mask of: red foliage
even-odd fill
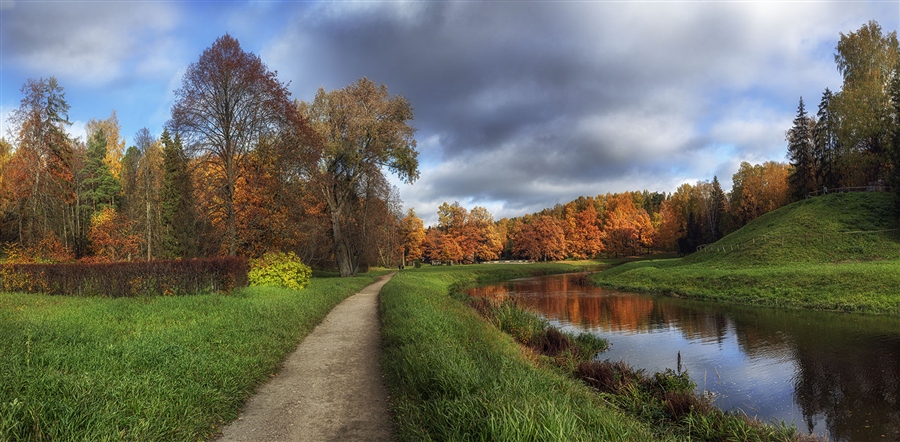
[[[126,297],[168,295],[185,295],[214,292],[229,292],[235,288],[247,286],[247,259],[236,257],[183,260],[79,264],[8,264],[0,266],[0,291],[21,291],[56,295]]]

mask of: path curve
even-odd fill
[[[377,308],[378,292],[395,273],[391,273],[353,295],[336,306],[287,359],[278,375],[262,386],[246,404],[238,419],[224,428],[220,441],[390,441],[391,423],[387,400],[387,391],[380,372],[381,339]]]

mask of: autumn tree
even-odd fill
[[[649,215],[643,208],[637,208],[630,192],[625,193],[616,195],[608,199],[608,205],[606,222],[604,226],[604,244],[607,251],[619,255],[625,255],[629,250],[633,253],[643,247],[650,248],[653,244],[653,239],[655,232],[652,226]]]
[[[65,99],[65,92],[53,76],[48,79],[29,79],[20,91],[24,94],[19,107],[11,112],[9,120],[12,124],[16,148],[7,165],[8,175],[4,178],[10,185],[8,189],[9,197],[16,202],[14,208],[18,241],[25,249],[49,242],[55,243],[44,248],[71,252],[75,213],[74,206],[75,196],[73,163],[74,157],[74,145],[64,130],[71,124],[68,120],[69,106]]]
[[[515,234],[514,245],[514,253],[525,258],[536,261],[549,261],[565,259],[567,253],[564,227],[560,221],[549,215],[539,215],[529,222],[520,224]]]
[[[6,178],[10,173],[8,165],[12,156],[12,145],[4,138],[0,136],[0,243],[8,243],[16,241],[15,232],[15,218],[13,209],[15,202],[11,199],[7,190],[11,185],[10,179]]]
[[[97,262],[113,262],[130,260],[139,254],[143,239],[140,235],[130,233],[129,224],[133,223],[119,213],[112,207],[106,206],[92,216],[90,221],[89,238],[95,255],[89,260]]]
[[[237,250],[238,239],[236,233],[235,187],[239,177],[240,163],[261,140],[299,133],[302,123],[293,109],[287,85],[277,80],[276,73],[269,70],[259,57],[242,49],[237,39],[226,34],[215,41],[212,46],[203,51],[198,61],[190,65],[184,75],[181,88],[175,91],[175,101],[168,127],[180,135],[187,148],[196,153],[209,169],[208,176],[219,180],[217,204],[223,212],[227,254],[234,255]]]
[[[370,213],[366,216],[371,224],[369,237],[371,241],[366,247],[370,254],[366,262],[377,262],[383,267],[392,268],[402,262],[402,244],[400,234],[400,222],[402,218],[402,202],[399,195],[399,189],[394,186],[388,186],[385,181],[385,188],[386,192],[379,196],[371,193],[374,198],[370,203]]]
[[[604,250],[603,235],[601,228],[599,216],[593,204],[586,206],[583,210],[579,211],[574,206],[566,210],[565,229],[568,254],[576,259],[587,259],[595,257]]]
[[[162,245],[161,193],[163,184],[163,153],[159,141],[150,132],[148,128],[141,128],[134,137],[138,154],[133,199],[134,207],[133,228],[139,230],[143,238],[144,256],[149,261],[155,257],[164,256]]]
[[[500,234],[489,211],[485,207],[475,206],[469,214],[468,225],[468,231],[472,238],[475,246],[474,253],[474,261],[489,261],[497,259],[502,251],[504,245]]]
[[[834,58],[838,70],[843,76],[842,90],[833,97],[832,104],[839,115],[840,123],[838,130],[840,142],[849,152],[841,158],[845,161],[842,167],[849,176],[845,185],[860,186],[885,178],[889,165],[886,149],[889,135],[888,116],[890,105],[888,90],[893,71],[900,61],[900,47],[896,31],[885,34],[877,22],[870,21],[858,30],[845,35],[841,33]]]
[[[117,116],[116,111],[112,110],[109,118],[103,120],[91,119],[85,126],[85,132],[90,136],[99,130],[103,131],[107,142],[106,147],[106,155],[103,160],[112,174],[116,179],[120,178],[122,167],[122,162],[125,152],[126,141],[120,134],[121,128]]]
[[[659,211],[660,221],[657,231],[656,243],[659,247],[665,250],[675,250],[679,239],[683,238],[686,234],[686,220],[682,216],[681,212],[672,198],[663,202]]]
[[[414,209],[410,208],[405,216],[400,223],[400,232],[403,249],[403,262],[405,266],[407,261],[414,261],[423,257],[423,247],[425,239],[425,235],[424,223],[416,214]]]
[[[457,201],[452,204],[445,202],[439,206],[437,213],[438,215],[438,228],[460,248],[461,252],[461,256],[456,261],[465,259],[473,262],[476,246],[476,239],[470,223],[470,216],[468,210],[462,206]]]
[[[760,165],[752,165],[746,162],[742,162],[738,170],[733,176],[733,183],[731,197],[731,211],[739,227],[744,225],[763,214],[787,204],[790,200],[788,181],[789,168],[786,164],[774,162],[766,162]]]
[[[792,168],[789,178],[790,189],[793,200],[799,200],[804,198],[810,193],[817,189],[817,182],[814,152],[814,142],[811,129],[814,124],[807,115],[802,97],[799,102],[797,113],[793,122],[793,126],[788,130],[786,138],[788,142],[788,156]]]
[[[386,85],[377,86],[365,77],[342,89],[329,92],[320,89],[312,103],[300,103],[300,114],[307,118],[317,135],[320,151],[316,167],[311,173],[313,181],[326,202],[331,220],[334,254],[341,276],[352,276],[358,271],[365,241],[352,233],[366,209],[360,204],[371,200],[366,193],[373,183],[384,180],[383,167],[398,176],[405,182],[412,183],[419,175],[414,129],[408,124],[413,118],[412,108],[407,100],[400,96],[390,97]]]

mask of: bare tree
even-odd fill
[[[190,65],[183,77],[182,87],[175,91],[175,101],[169,127],[174,133],[180,135],[186,148],[203,160],[210,171],[209,176],[222,183],[220,189],[226,230],[225,235],[229,255],[235,255],[237,246],[234,195],[241,161],[261,140],[298,135],[304,132],[302,121],[292,105],[287,85],[276,80],[276,73],[269,70],[259,57],[243,50],[236,39],[226,34],[218,39],[202,53],[198,61]]]

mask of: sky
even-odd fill
[[[244,50],[255,53],[288,86],[293,98],[312,102],[317,89],[336,90],[365,77],[408,99],[414,108],[420,178],[410,186],[394,179],[406,208],[414,208],[427,225],[437,222],[436,208],[443,202],[486,207],[496,219],[532,213],[585,196],[636,190],[674,192],[679,185],[718,177],[726,191],[741,162],[786,161],[785,131],[790,127],[801,95],[813,115],[825,88],[840,91],[841,79],[833,58],[840,37],[875,19],[886,33],[900,29],[899,1],[467,1],[445,2],[393,1],[0,1],[0,133],[10,139],[7,117],[22,99],[21,89],[28,79],[56,76],[70,106],[71,133],[84,139],[84,123],[116,113],[129,146],[141,127],[158,136],[168,119],[185,70],[222,34],[236,37]]]

